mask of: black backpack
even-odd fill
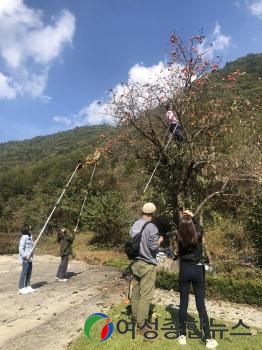
[[[143,225],[143,226],[140,232],[132,238],[129,238],[125,243],[125,249],[124,249],[126,254],[129,259],[134,259],[139,255],[140,245],[142,234],[143,231],[146,226],[146,225],[150,223],[150,220]]]

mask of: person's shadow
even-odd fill
[[[49,283],[46,281],[40,281],[42,282],[38,282],[31,285],[33,289],[37,289],[40,288],[45,285]]]
[[[73,272],[66,272],[65,277],[67,279],[69,279],[78,275],[84,272],[85,271],[81,272],[81,271],[77,273]]]

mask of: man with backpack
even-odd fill
[[[137,256],[131,261],[131,268],[134,279],[133,284],[133,288],[131,300],[132,314],[133,321],[137,324],[139,333],[144,336],[144,334],[150,332],[151,329],[147,326],[147,322],[149,313],[149,306],[153,299],[155,286],[156,274],[156,267],[157,263],[156,258],[157,252],[163,240],[163,236],[159,236],[157,227],[151,222],[157,207],[152,203],[144,203],[142,210],[142,217],[135,222],[132,226],[129,233],[130,237],[132,238],[141,233],[140,249]]]

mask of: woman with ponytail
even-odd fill
[[[208,315],[207,314],[205,303],[205,271],[203,253],[203,231],[196,223],[191,212],[187,210],[179,212],[179,229],[177,237],[178,251],[178,255],[180,264],[179,277],[180,300],[179,315],[179,327],[180,335],[178,340],[181,345],[186,345],[186,329],[187,313],[189,297],[189,290],[192,282],[196,305],[199,316],[200,325],[203,330],[206,346],[208,349],[212,349],[216,348],[218,344],[216,340],[211,338]]]

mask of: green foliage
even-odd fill
[[[244,90],[247,97],[253,100],[258,100],[261,98],[262,88],[261,80],[262,78],[262,54],[251,54],[240,58],[232,62],[227,63],[224,68],[223,71],[225,75],[229,73],[238,69],[241,71],[242,75],[236,87],[237,91],[242,95]]]
[[[65,186],[79,159],[85,160],[86,156],[93,153],[96,145],[102,146],[104,142],[101,133],[108,135],[114,132],[114,128],[107,125],[84,127],[51,135],[18,142],[14,141],[0,144],[0,161],[1,165],[0,172],[0,231],[7,232],[18,231],[25,221],[32,223],[35,229],[40,229],[50,213]],[[75,176],[53,216],[50,224],[56,226],[61,224],[74,225],[80,209],[84,191],[89,181],[92,169],[80,169]],[[98,168],[93,184],[99,183],[99,178],[108,179],[107,170],[102,173]],[[52,229],[49,224],[46,231]],[[110,183],[112,189],[112,179]],[[104,186],[108,186],[108,181]]]
[[[246,229],[249,234],[249,237],[255,248],[260,257],[262,257],[262,197],[259,197],[251,207],[247,216],[246,221]]]
[[[262,306],[262,283],[261,278],[256,279],[250,278],[243,279],[232,278],[228,275],[222,274],[215,275],[207,274],[206,279],[206,293],[207,297],[213,298],[217,298],[234,302]],[[161,271],[157,276],[156,287],[171,290],[179,291],[178,276],[177,274],[165,271]]]
[[[92,196],[89,200],[86,208],[82,215],[83,222],[86,227],[94,231],[95,235],[92,242],[108,246],[118,246],[122,244],[126,238],[130,224],[131,218],[127,208],[119,193],[113,191],[109,191],[96,196]]]
[[[240,279],[234,279],[229,276],[225,275],[217,275],[219,276],[212,275],[207,276],[207,296],[214,298],[214,297],[223,299],[238,303],[246,303],[246,304],[262,306],[262,297],[261,299],[262,291],[262,283],[261,279],[254,280],[252,279],[238,280]]]
[[[178,279],[178,275],[175,273],[168,272],[164,270],[162,270],[157,273],[156,286],[156,288],[161,288],[166,290],[170,290],[172,289],[176,291],[178,291],[179,287]]]
[[[225,246],[236,254],[239,254],[248,244],[249,239],[241,226],[241,224],[237,222],[236,221],[235,219],[231,218],[231,220],[226,220],[220,224],[221,231],[223,232],[223,238],[224,244]]]

